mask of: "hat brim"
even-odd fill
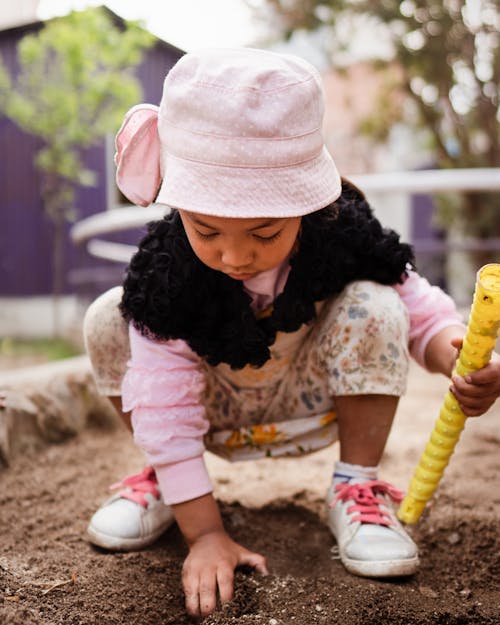
[[[165,153],[163,166],[164,172],[163,181],[156,202],[196,213],[213,216],[235,218],[281,218],[302,216],[316,211],[328,205],[337,199],[341,192],[341,179],[333,160],[324,146],[318,156],[306,162],[284,167],[262,168],[244,168],[207,164],[184,159]]]

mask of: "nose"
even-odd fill
[[[239,270],[247,267],[252,263],[254,255],[251,249],[247,246],[240,243],[227,243],[221,251],[221,261],[227,268]]]

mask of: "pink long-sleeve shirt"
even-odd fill
[[[182,340],[154,341],[142,336],[131,324],[130,331],[131,360],[122,385],[123,410],[132,412],[132,424],[136,443],[145,453],[149,463],[154,466],[166,504],[174,504],[196,498],[212,491],[212,485],[203,460],[204,445],[203,438],[210,427],[200,398],[204,388],[204,376],[200,367],[200,357]],[[394,286],[408,310],[410,322],[410,353],[419,364],[425,366],[425,350],[432,337],[445,327],[461,325],[461,319],[451,298],[413,271],[405,282]],[[287,263],[244,282],[244,287],[252,299],[252,306],[256,311],[268,307],[283,290],[290,269]]]

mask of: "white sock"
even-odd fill
[[[333,481],[335,484],[348,482],[354,478],[365,478],[367,481],[377,479],[379,466],[370,467],[338,461],[336,461],[334,467]]]
[[[337,461],[334,466],[333,485],[348,482],[354,478],[362,478],[366,480],[372,480],[377,479],[379,466],[368,467]],[[385,538],[389,532],[392,538],[393,530],[382,525],[372,524],[362,524],[357,531],[356,537],[362,540],[367,537]]]

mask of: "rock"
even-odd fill
[[[6,465],[15,454],[30,448],[37,448],[48,443],[58,443],[76,435],[91,422],[109,425],[119,419],[107,399],[98,395],[91,373],[90,363],[85,355],[52,363],[34,366],[7,372],[0,372],[0,463]]]

